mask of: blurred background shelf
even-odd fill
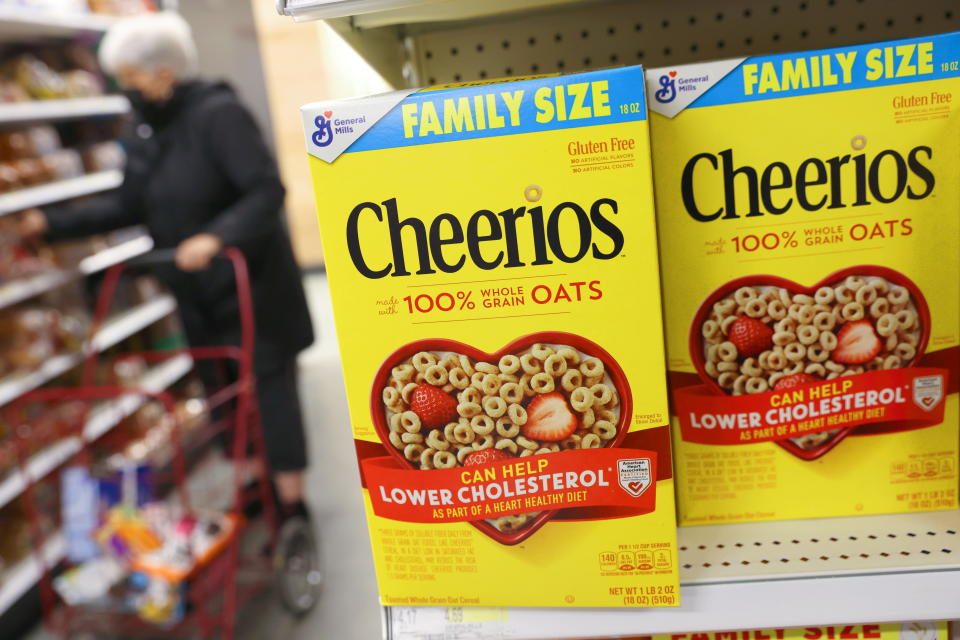
[[[6,611],[34,586],[39,580],[41,576],[41,570],[35,556],[31,555],[20,561],[5,573],[5,579],[0,585],[0,613]],[[51,563],[59,562],[64,557],[66,548],[65,541],[62,535],[58,534],[49,541],[44,550],[46,562]]]
[[[33,207],[37,207],[78,197],[97,193],[119,187],[123,180],[123,172],[119,170],[107,170],[51,183],[20,189],[0,196],[0,216]]]
[[[20,40],[41,37],[73,37],[85,35],[94,36],[104,33],[117,18],[90,13],[51,10],[45,11],[40,9],[19,7],[6,4],[0,6],[0,40]]]
[[[114,116],[127,113],[130,109],[129,101],[123,96],[113,95],[93,97],[28,101],[12,103],[0,103],[0,125],[30,123],[48,121],[60,121],[97,116]]]

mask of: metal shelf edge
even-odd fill
[[[81,176],[51,183],[20,189],[0,196],[0,215],[5,215],[10,213],[112,189],[119,187],[123,180],[123,172],[118,170],[109,170]]]

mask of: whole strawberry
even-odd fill
[[[506,451],[492,448],[489,448],[476,451],[466,456],[464,462],[464,466],[477,466],[499,461],[508,459],[514,457]]]
[[[420,418],[422,425],[429,429],[440,428],[450,422],[457,420],[458,416],[456,399],[438,388],[428,384],[419,384],[412,393],[410,403],[410,409]]]
[[[773,346],[773,330],[768,326],[759,320],[745,316],[741,316],[734,321],[729,329],[728,338],[736,347],[740,357],[749,357],[757,355]]]
[[[774,385],[774,390],[783,390],[795,388],[804,385],[821,381],[821,379],[809,374],[803,373],[797,373],[780,378]]]

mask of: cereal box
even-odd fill
[[[960,34],[793,54],[764,56],[648,71],[656,191],[681,525],[949,509],[957,507],[958,417],[957,395],[960,196]]]
[[[655,635],[648,640],[950,640],[949,622],[905,622],[901,624],[862,624],[789,628],[761,629],[742,631],[729,631],[698,633],[682,633]]]
[[[382,601],[386,605],[496,605],[574,607],[674,606],[678,604],[673,492],[649,144],[642,70],[635,67],[613,71],[452,85],[364,99],[304,106],[303,117],[365,502]]]

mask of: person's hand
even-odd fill
[[[217,236],[207,233],[200,233],[183,240],[177,247],[175,262],[177,267],[184,271],[193,272],[206,269],[213,258],[222,249],[222,241]]]
[[[20,236],[24,241],[33,242],[39,240],[48,231],[49,227],[45,214],[39,209],[35,208],[31,208],[22,212],[19,216],[17,224],[17,230]]]

